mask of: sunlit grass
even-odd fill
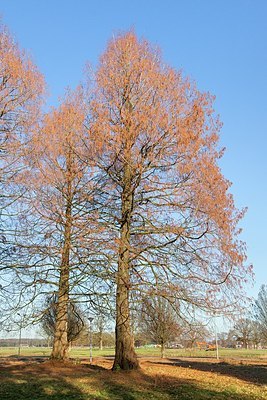
[[[258,350],[256,349],[227,349],[223,348],[219,350],[219,356],[222,358],[254,358],[267,359],[267,349]],[[208,351],[196,349],[166,349],[166,357],[216,357],[215,351]],[[51,348],[43,347],[21,347],[21,356],[49,356],[51,352]],[[73,347],[70,351],[70,357],[75,358],[89,358],[90,352],[88,347]],[[135,350],[139,356],[160,356],[160,349],[155,347],[142,347]],[[107,348],[100,350],[97,348],[93,348],[93,357],[106,356],[113,356],[115,352],[114,348]],[[18,355],[18,347],[0,347],[0,356],[14,356]]]

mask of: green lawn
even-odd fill
[[[246,358],[267,359],[267,350],[239,349],[219,349],[219,354],[220,358]],[[166,357],[216,357],[215,351],[207,351],[195,349],[196,350],[184,349],[166,349]],[[49,356],[51,351],[49,348],[35,347],[21,347],[21,356]],[[160,348],[138,348],[136,351],[139,356],[160,356]],[[73,348],[70,352],[70,356],[73,358],[85,358],[89,357],[89,348]],[[108,348],[100,351],[99,349],[93,349],[93,357],[102,356],[110,356],[114,355],[114,348]],[[18,349],[13,347],[6,348],[4,347],[0,348],[0,356],[14,356],[18,354]]]

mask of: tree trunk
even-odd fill
[[[69,292],[69,244],[65,243],[60,274],[60,280],[59,284],[58,297],[56,317],[56,323],[52,354],[51,353],[51,358],[61,360],[68,358],[68,348],[69,346],[67,334],[68,332],[68,314]]]
[[[165,356],[165,343],[162,342],[161,345],[161,358],[164,358]]]
[[[124,280],[120,276],[120,283],[118,283],[116,301],[116,327],[115,331],[116,337],[116,341],[115,358],[112,370],[121,369],[123,370],[138,369],[139,365],[136,354],[134,350],[133,343],[130,326],[129,314],[129,307],[128,290],[125,286]]]
[[[117,281],[116,306],[116,324],[115,333],[116,339],[115,358],[112,370],[122,369],[123,370],[138,369],[139,365],[136,354],[134,350],[133,343],[130,320],[129,299],[130,277],[130,255],[129,251],[130,245],[130,232],[131,216],[133,204],[133,192],[131,187],[130,170],[128,162],[125,166],[124,175],[124,185],[121,199],[122,203],[121,204],[122,216],[120,232],[120,243],[118,264]]]
[[[68,279],[69,277],[68,268],[64,268],[62,267],[58,294],[58,298],[56,318],[56,323],[52,354],[51,353],[51,358],[61,360],[68,358],[68,340],[67,336],[68,324],[68,304],[69,300],[68,291]]]
[[[59,284],[58,293],[58,298],[56,316],[56,323],[53,347],[51,359],[64,360],[68,358],[69,343],[68,340],[68,316],[69,294],[69,279],[70,259],[71,237],[72,215],[72,192],[71,169],[72,158],[70,149],[67,158],[67,172],[66,170],[67,181],[66,202],[67,200],[65,215],[64,240],[61,263]]]
[[[99,350],[102,350],[103,348],[103,327],[102,320],[100,321],[99,330],[99,336],[98,334],[99,342]]]

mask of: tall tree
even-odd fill
[[[110,236],[110,252],[117,256],[116,287],[116,350],[113,368],[132,369],[139,367],[131,335],[129,296],[130,290],[144,290],[165,287],[174,294],[181,303],[192,303],[200,307],[218,307],[217,297],[225,307],[235,292],[230,290],[241,283],[248,270],[245,266],[245,247],[238,239],[237,225],[244,212],[236,210],[232,197],[228,192],[230,184],[223,176],[218,165],[222,153],[217,147],[220,124],[214,116],[212,106],[213,98],[207,93],[199,92],[194,83],[162,62],[159,51],[151,47],[147,41],[137,39],[134,33],[129,32],[112,40],[101,58],[95,80],[95,90],[88,119],[88,127],[91,138],[101,144],[97,157],[97,165],[105,185],[102,197],[102,221]]]
[[[254,308],[254,312],[256,320],[260,325],[260,330],[263,338],[266,343],[267,341],[267,287],[266,285],[262,285],[259,292],[258,296],[255,302]]]
[[[59,279],[58,283],[56,321],[52,358],[63,359],[67,357],[69,344],[68,337],[68,314],[70,289],[70,283],[74,286],[74,280],[80,276],[79,268],[84,269],[81,260],[84,255],[84,247],[88,242],[89,229],[93,235],[95,221],[87,216],[88,206],[90,200],[92,185],[90,169],[78,156],[81,151],[83,140],[85,113],[82,89],[79,88],[75,93],[70,93],[59,108],[46,116],[41,133],[33,141],[33,148],[41,155],[35,160],[38,172],[33,189],[37,189],[36,208],[42,218],[49,222],[50,230],[48,236],[55,237],[58,254]],[[89,250],[92,246],[88,246],[87,256],[89,256]],[[40,203],[39,199],[40,194],[42,198]],[[43,147],[43,139],[45,144]]]
[[[92,286],[88,276],[95,271],[100,274],[96,267],[101,251],[96,237],[97,211],[93,204],[95,177],[90,165],[80,158],[84,141],[88,142],[84,123],[86,115],[82,88],[80,86],[76,91],[67,93],[65,98],[57,109],[52,110],[44,116],[42,126],[32,135],[24,161],[27,168],[20,180],[21,187],[25,188],[26,194],[23,198],[23,203],[25,208],[24,217],[20,224],[17,237],[17,245],[21,253],[21,264],[28,267],[19,270],[17,275],[20,280],[23,293],[28,296],[28,302],[36,301],[45,294],[55,292],[57,296],[56,309],[56,319],[52,358],[62,360],[68,357],[68,312],[70,301],[70,296],[77,298],[86,292],[87,300],[97,292],[98,277],[95,272]],[[24,290],[31,287],[30,293]]]
[[[10,276],[7,276],[10,272],[7,267],[7,261],[14,256],[15,250],[13,241],[16,211],[13,207],[14,203],[21,195],[19,188],[14,185],[14,180],[18,173],[22,168],[21,161],[21,157],[24,153],[29,134],[34,130],[39,122],[42,104],[44,99],[45,86],[43,77],[31,60],[23,50],[21,50],[4,25],[0,23],[0,192],[0,262],[1,268],[0,293],[5,296],[5,301],[2,305],[6,303],[12,296],[8,291]]]

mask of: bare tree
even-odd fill
[[[229,333],[227,332],[218,332],[218,342],[219,346],[224,348],[227,347],[228,347],[228,337]]]
[[[166,299],[159,296],[153,296],[149,299],[144,299],[141,308],[141,312],[139,325],[142,332],[154,342],[161,345],[161,358],[165,358],[165,348],[167,343],[174,340],[180,333],[181,328],[179,324],[179,317],[178,310]]]
[[[234,333],[237,341],[242,342],[243,346],[248,349],[250,343],[252,339],[253,329],[253,324],[251,319],[247,318],[241,318],[235,323],[234,328]]]
[[[252,344],[255,349],[259,348],[259,344],[260,346],[264,341],[264,335],[263,335],[261,323],[258,321],[252,320],[252,324],[251,339]]]
[[[257,300],[255,301],[254,310],[254,316],[257,322],[260,324],[259,329],[260,329],[263,340],[267,343],[267,287],[266,285],[262,285],[260,290],[258,296]]]
[[[200,322],[199,322],[194,319],[193,321],[185,321],[182,328],[181,341],[184,345],[184,346],[189,348],[192,349],[197,346],[198,347],[202,347],[206,348],[207,344],[207,340],[210,336],[210,332],[208,331],[207,327],[204,323]]]
[[[99,313],[95,319],[94,318],[95,336],[97,337],[98,345],[99,349],[102,350],[103,348],[103,339],[105,331],[109,325],[109,320],[102,312],[100,315]]]

